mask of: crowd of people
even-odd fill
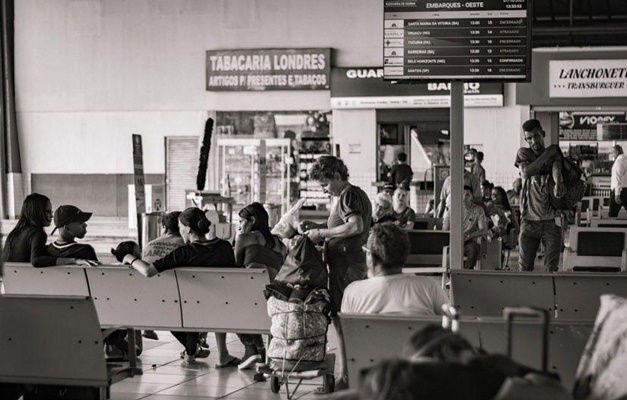
[[[419,315],[440,315],[449,300],[443,289],[430,278],[401,273],[411,249],[407,229],[413,229],[416,214],[409,205],[408,189],[412,174],[403,153],[398,156],[398,166],[389,175],[392,187],[378,194],[373,203],[363,189],[349,182],[349,172],[343,161],[335,156],[324,156],[317,159],[310,171],[309,178],[318,181],[325,192],[332,197],[330,215],[325,223],[301,220],[296,230],[316,244],[325,243],[332,308],[332,313],[401,313]],[[565,190],[560,173],[560,152],[557,146],[544,147],[544,132],[538,120],[528,120],[523,126],[525,140],[530,146],[518,150],[515,163],[522,175],[510,191],[486,181],[482,153],[473,154],[472,169],[464,171],[463,218],[465,268],[473,268],[479,257],[481,239],[500,237],[507,244],[520,246],[520,270],[531,270],[540,242],[544,247],[544,262],[547,270],[555,270],[561,247],[561,230],[555,221],[557,213],[548,200],[549,196],[562,197]],[[215,221],[211,221],[203,210],[192,206],[180,212],[170,212],[163,217],[164,234],[141,248],[134,242],[121,242],[112,252],[120,263],[127,265],[149,278],[161,272],[179,267],[266,268],[272,280],[281,268],[289,251],[282,238],[271,233],[267,212],[260,203],[252,203],[239,211],[239,233],[234,245],[215,236]],[[91,266],[100,264],[93,246],[75,241],[85,237],[91,214],[71,205],[60,205],[54,212],[50,199],[40,194],[34,193],[26,197],[16,226],[7,237],[3,260],[11,262],[29,262],[35,267],[73,264]],[[241,359],[229,353],[225,333],[216,333],[218,360],[216,368],[236,367],[247,370],[266,358],[265,343],[260,335],[237,334],[245,349]],[[209,355],[204,334],[199,332],[176,332],[172,335],[185,347],[180,356],[187,365]],[[443,229],[450,229],[450,176],[444,183],[435,216],[443,219]],[[107,343],[126,353],[130,352],[122,330],[111,335]],[[45,230],[53,221],[59,236],[50,244]],[[342,388],[345,375],[343,365],[337,386]],[[157,334],[148,330],[144,336],[154,338]],[[520,220],[512,204],[520,206]]]

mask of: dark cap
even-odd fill
[[[54,215],[54,223],[57,228],[62,227],[70,223],[74,222],[81,223],[85,222],[91,218],[92,214],[91,212],[85,212],[81,211],[78,207],[71,205],[61,205],[55,210]]]

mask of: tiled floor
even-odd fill
[[[180,356],[182,345],[168,332],[158,331],[159,341],[143,339],[144,351],[140,358],[143,374],[132,378],[127,378],[111,386],[111,400],[180,400],[223,399],[244,400],[248,399],[269,400],[287,399],[286,386],[282,386],[279,394],[271,393],[269,380],[265,382],[255,382],[253,378],[254,371],[239,371],[235,368],[216,369],[217,355],[214,336],[211,332],[208,336],[211,353],[208,359],[198,360],[198,364],[189,366],[183,365]],[[322,378],[304,381],[293,398],[305,400],[314,399],[320,400],[321,396],[312,393],[316,388],[322,385]],[[236,356],[243,356],[243,347],[235,335],[227,335],[229,352]],[[336,334],[331,326],[328,335],[329,342],[328,346],[329,352],[336,352]]]

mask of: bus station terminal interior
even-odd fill
[[[617,0],[484,0],[479,2],[414,0],[0,0],[0,103],[0,399],[62,399],[163,400],[232,399],[612,399],[627,398],[627,167],[627,5]],[[297,327],[303,331],[322,329],[298,338],[280,336]],[[149,245],[166,237],[168,251]],[[304,367],[313,355],[321,357],[315,367]],[[291,360],[287,352],[310,349]],[[74,243],[90,245],[70,254]],[[160,256],[147,259],[146,247]]]

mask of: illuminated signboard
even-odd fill
[[[400,81],[423,80],[476,80],[531,81],[531,0],[501,0],[465,1],[384,0],[384,79]]]

